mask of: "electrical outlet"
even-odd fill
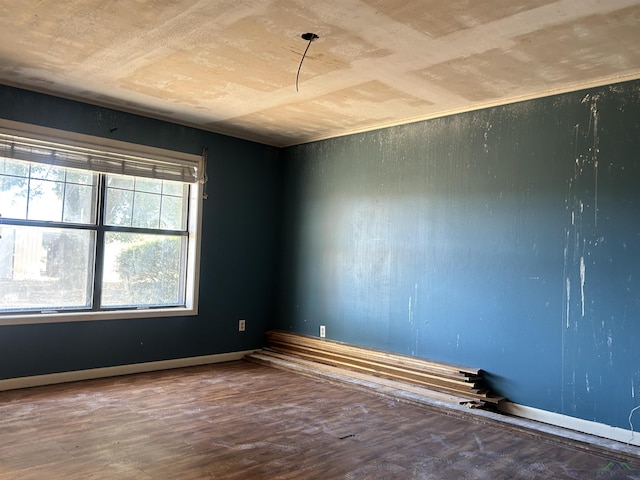
[[[320,325],[319,331],[319,335],[321,338],[325,338],[326,336],[326,329],[325,325]]]
[[[244,319],[240,319],[238,323],[238,329],[240,332],[244,332],[245,330],[246,324]]]

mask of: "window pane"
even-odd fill
[[[124,190],[109,188],[107,190],[106,208],[104,216],[105,218],[104,222],[106,225],[117,226],[130,226],[132,221],[133,201],[133,192],[129,190]]]
[[[111,175],[107,175],[107,186],[113,188],[119,188],[124,189],[133,190],[134,186],[134,177],[126,176]]]
[[[160,225],[160,228],[168,230],[176,230],[178,231],[186,229],[186,203],[183,198],[167,196],[163,196],[162,201]]]
[[[91,304],[93,279],[91,274],[94,257],[95,233],[88,230],[66,229],[39,227],[18,227],[2,225],[0,242],[0,311],[15,310],[39,310],[81,308],[90,308]]]
[[[102,284],[102,306],[109,307],[138,306],[172,306],[184,304],[184,284],[186,237],[159,235],[144,235],[119,232],[105,232],[105,257]]]
[[[62,221],[62,204],[64,187],[64,183],[42,180],[30,180],[29,192],[28,220],[55,221]]]
[[[163,188],[162,193],[165,195],[169,195],[181,197],[186,197],[186,190],[188,187],[188,185],[183,183],[170,181],[163,181]]]
[[[141,192],[155,193],[159,194],[162,193],[162,180],[139,178],[136,177],[135,190]]]
[[[0,215],[6,218],[25,219],[27,214],[27,188],[28,182],[26,178],[7,176],[0,175]]]
[[[1,158],[0,161],[0,174],[16,176],[28,177],[29,173],[29,163],[16,160]]]
[[[37,179],[57,181],[64,181],[65,177],[65,168],[50,165],[40,164],[31,164],[31,178]]]
[[[96,183],[95,180],[96,175],[88,172],[77,170],[68,169],[67,171],[66,182],[68,183],[84,185],[93,185]]]
[[[134,206],[132,226],[137,227],[159,229],[161,195],[137,192],[136,191],[134,199]]]
[[[92,185],[83,185],[67,183],[65,188],[63,221],[67,222],[87,224],[91,224],[95,223],[96,202],[96,187]]]

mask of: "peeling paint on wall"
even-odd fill
[[[586,269],[584,260],[584,256],[580,256],[580,281],[581,303],[581,314],[583,318],[585,315],[585,292],[584,290],[586,278]]]

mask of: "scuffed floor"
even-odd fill
[[[440,479],[549,479],[640,478],[640,465],[603,454],[596,454],[434,412],[280,370],[244,362],[230,363],[0,393],[0,479],[9,479],[349,479]]]

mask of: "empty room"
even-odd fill
[[[326,0],[24,1],[0,2],[0,479],[546,479],[640,479],[640,295],[640,1],[627,0],[388,0]]]

